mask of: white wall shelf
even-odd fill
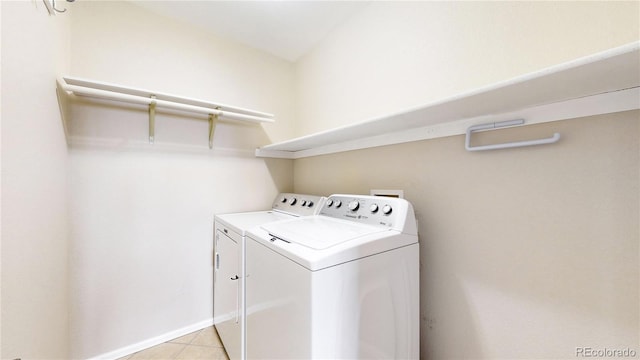
[[[256,111],[234,106],[147,90],[67,76],[57,80],[57,92],[66,133],[68,138],[68,132],[66,126],[66,119],[69,115],[67,97],[74,95],[149,106],[149,142],[154,143],[155,112],[157,108],[163,108],[208,116],[209,125],[209,147],[212,148],[213,132],[218,119],[253,123],[274,122],[272,114]]]
[[[264,146],[256,150],[256,156],[293,159],[454,135],[465,134],[467,127],[481,123],[519,119],[524,119],[527,125],[630,110],[640,109],[640,41],[629,44],[560,64],[418,107],[401,112],[285,141]]]

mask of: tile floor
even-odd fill
[[[229,360],[229,359],[214,327],[210,327],[194,332],[147,349],[117,360],[167,359],[178,359],[187,360],[204,359]]]

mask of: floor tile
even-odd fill
[[[145,360],[152,359],[156,360],[161,359],[174,359],[186,346],[185,344],[163,343],[145,350],[138,352],[134,354],[129,358],[132,360]]]
[[[201,330],[200,330],[193,332],[178,338],[170,340],[169,342],[172,343],[190,344],[196,337]]]
[[[195,338],[190,344],[192,345],[196,345],[209,346],[218,347],[222,348],[223,346],[219,339],[218,335],[214,327],[207,327],[199,332]]]
[[[183,352],[182,350],[175,359],[186,360],[206,359],[217,360],[226,360],[228,359],[225,352],[223,348],[205,346],[189,345],[184,348]]]

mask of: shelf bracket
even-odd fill
[[[155,117],[156,101],[152,100],[149,105],[149,142],[150,144],[154,144],[155,132]],[[156,99],[156,95],[151,95],[151,99]]]
[[[538,145],[556,143],[560,138],[560,134],[556,133],[550,138],[504,143],[479,146],[470,146],[471,137],[471,133],[486,130],[496,129],[500,128],[525,124],[523,119],[515,119],[517,120],[512,120],[490,123],[475,125],[468,128],[466,132],[465,147],[467,151],[477,151],[502,149]]]
[[[217,114],[209,114],[209,149],[212,149],[213,145],[213,139],[215,128],[217,124],[219,115]]]

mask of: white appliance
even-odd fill
[[[245,347],[244,342],[244,248],[246,231],[250,228],[271,222],[295,218],[299,216],[317,214],[325,198],[317,196],[288,193],[281,193],[275,198],[271,210],[263,211],[215,215],[214,221],[215,225],[214,232],[215,236],[214,249],[214,323],[227,352],[231,359],[245,359],[244,351]]]
[[[419,359],[419,248],[416,222],[412,206],[404,199],[354,195],[333,195],[326,200],[318,215],[266,224],[248,231],[246,241],[246,359]]]

